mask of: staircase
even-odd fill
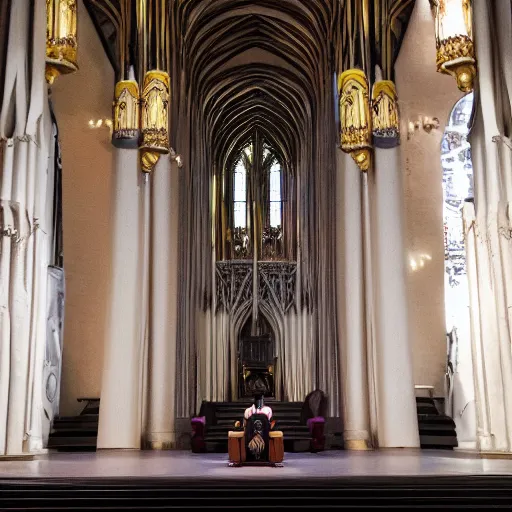
[[[202,402],[200,416],[206,416],[206,430],[205,441],[208,452],[227,453],[228,449],[228,431],[232,430],[236,421],[242,421],[245,409],[251,406],[253,402]],[[302,402],[281,402],[268,400],[264,403],[272,408],[273,417],[276,421],[276,429],[283,431],[285,451],[290,452],[309,451],[311,438],[308,427],[302,420]]]
[[[273,478],[252,478],[247,476],[229,481],[201,479],[199,474],[197,479],[178,481],[164,478],[145,479],[141,477],[119,479],[30,479],[0,480],[0,510],[114,510],[118,511],[139,510],[227,510],[238,509],[262,511],[262,496],[267,507],[276,510],[351,510],[362,508],[367,509],[422,510],[469,510],[510,509],[510,497],[512,493],[512,478],[505,476],[442,476],[432,477],[402,476],[376,477],[372,476],[320,479],[309,480],[305,477],[298,477],[293,480],[281,478],[277,469]]]
[[[57,416],[54,420],[48,443],[48,448],[63,451],[96,451],[99,413],[99,399],[82,398],[78,401],[87,403],[81,414],[73,417]],[[458,446],[454,420],[438,411],[435,398],[427,397],[416,397],[417,413],[421,447],[433,449],[452,449]],[[207,429],[205,439],[208,452],[216,452],[227,453],[228,431],[232,429],[236,421],[241,421],[246,408],[253,404],[249,402],[204,402],[201,408],[200,416],[206,416]],[[301,419],[302,402],[280,402],[268,400],[266,403],[272,408],[277,430],[282,430],[284,434],[285,451],[290,452],[309,451],[310,436],[308,428]]]
[[[455,424],[452,418],[441,413],[436,405],[436,399],[432,397],[416,397],[416,401],[418,422],[421,448],[440,449],[452,449],[458,446]]]
[[[79,398],[78,402],[86,402],[86,406],[79,416],[74,416],[68,417],[62,416],[58,416],[54,418],[52,430],[49,435],[48,448],[63,451],[95,451],[97,444],[98,423],[99,415],[99,399],[95,398]]]

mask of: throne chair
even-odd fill
[[[281,466],[284,458],[284,447],[283,432],[274,429],[275,421],[271,421],[272,416],[272,412],[269,407],[257,408],[253,406],[246,410],[244,417],[244,427],[240,428],[240,422],[236,422],[235,430],[228,432],[228,446],[229,462],[230,466],[239,466],[248,464],[259,465]]]

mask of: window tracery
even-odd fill
[[[242,260],[253,259],[255,250],[258,261],[281,261],[293,259],[293,248],[286,243],[285,236],[286,229],[292,229],[293,223],[292,214],[286,212],[285,191],[287,187],[286,181],[290,178],[284,170],[278,154],[269,143],[265,142],[258,147],[254,142],[248,145],[238,153],[225,175],[223,197],[223,207],[227,214],[225,241],[227,247],[220,259]]]

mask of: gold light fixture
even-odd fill
[[[159,70],[153,70],[147,72],[144,78],[144,84],[141,101],[141,123],[142,141],[140,145],[142,169],[145,172],[151,172],[159,159],[160,154],[165,154],[169,153],[168,118],[170,78],[167,72]]]
[[[436,60],[438,72],[454,76],[461,91],[466,92],[473,90],[473,85],[476,74],[476,62],[472,31],[472,8],[470,0],[431,0],[435,15],[437,56]]]
[[[381,148],[389,148],[394,147],[399,144],[400,135],[399,128],[399,114],[397,96],[395,85],[392,81],[386,80],[381,80],[374,83],[372,94],[372,119],[374,146]]]
[[[422,130],[428,134],[432,132],[432,130],[438,130],[440,126],[440,122],[437,117],[419,116],[417,120],[415,121],[410,120],[408,123],[407,133],[408,131],[407,137],[409,141],[415,133]]]
[[[371,163],[371,123],[368,82],[365,73],[359,69],[350,69],[340,74],[338,82],[340,113],[340,131],[341,149],[350,154],[362,171],[368,171]]]
[[[138,83],[134,80],[121,80],[116,84],[115,91],[115,97],[113,105],[113,126],[112,143],[115,147],[129,149],[138,147],[139,138],[140,134],[139,125],[140,118],[139,113],[139,90]]]
[[[50,86],[58,75],[76,72],[78,68],[77,61],[77,9],[76,0],[46,0],[47,24],[46,53],[46,79]]]

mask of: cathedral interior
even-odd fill
[[[196,454],[229,453],[235,423],[258,396],[273,410],[286,454],[391,449],[435,449],[480,455],[512,453],[512,259],[510,207],[512,195],[512,74],[507,63],[512,53],[512,6],[510,0],[131,0],[0,0],[0,457],[21,457],[47,453],[122,450],[184,451]]]

